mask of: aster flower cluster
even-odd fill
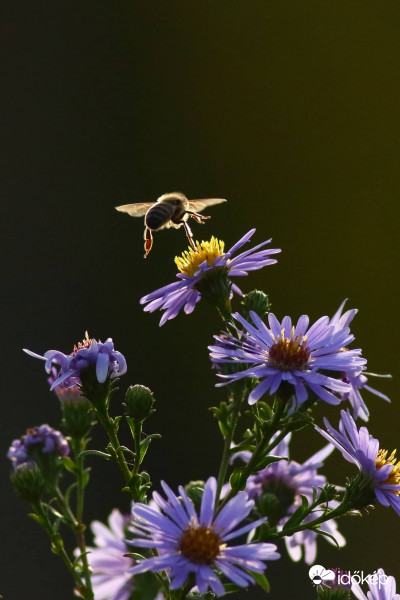
[[[324,460],[335,450],[332,444],[327,445],[301,464],[296,461],[289,459],[289,444],[293,434],[288,434],[275,446],[274,453],[283,459],[273,463],[247,479],[246,490],[250,498],[255,500],[258,511],[266,517],[269,524],[275,524],[280,532],[290,517],[302,505],[302,497],[306,497],[311,505],[316,490],[321,490],[327,483],[326,477],[316,471],[324,466]],[[303,558],[306,564],[313,564],[317,554],[317,543],[318,533],[312,530],[302,530],[292,536],[285,537],[286,550],[295,563]],[[325,538],[339,547],[345,546],[345,538],[339,533],[335,520],[331,519],[321,525],[322,531],[330,535]],[[242,453],[238,455],[245,461],[249,459],[249,453]],[[337,507],[337,502],[329,501],[328,507],[333,508]],[[305,520],[311,521],[314,515],[309,515]],[[319,514],[324,511],[321,509],[314,514]]]
[[[284,384],[289,385],[298,406],[307,400],[310,391],[322,400],[330,404],[339,404],[340,400],[335,393],[343,394],[350,391],[350,385],[335,376],[337,372],[357,371],[367,362],[360,355],[360,350],[341,351],[355,339],[348,327],[336,328],[330,324],[329,317],[322,317],[309,328],[309,318],[305,315],[299,318],[296,325],[292,325],[291,317],[284,317],[281,323],[271,312],[268,316],[269,328],[255,313],[251,311],[252,325],[239,314],[232,315],[244,330],[240,340],[232,335],[225,333],[223,339],[216,335],[217,345],[210,347],[211,358],[215,364],[224,363],[243,363],[250,366],[238,372],[227,375],[219,374],[230,382],[251,376],[261,381],[252,391],[248,398],[249,404],[255,404],[266,392],[270,395],[277,393]]]
[[[73,351],[69,356],[57,350],[48,350],[43,356],[26,349],[25,352],[34,357],[45,361],[45,368],[47,373],[51,372],[53,365],[60,366],[58,377],[51,383],[51,390],[56,388],[60,389],[61,384],[65,383],[68,387],[76,386],[78,378],[93,370],[99,383],[104,383],[108,377],[113,379],[126,373],[127,367],[125,357],[119,352],[114,350],[113,340],[109,337],[104,344],[94,339],[90,339],[87,333],[84,340],[75,345]]]
[[[136,535],[131,543],[135,546],[157,549],[159,556],[146,559],[130,570],[133,574],[147,571],[168,571],[171,579],[171,589],[177,589],[183,586],[190,574],[194,575],[196,586],[202,595],[209,589],[219,596],[226,592],[217,572],[224,575],[238,586],[245,587],[250,583],[254,583],[253,573],[262,573],[266,567],[264,561],[275,560],[280,557],[274,544],[258,543],[230,546],[227,542],[246,533],[264,521],[264,518],[246,525],[240,524],[249,514],[254,505],[253,501],[249,500],[246,492],[239,493],[223,507],[219,514],[215,514],[217,483],[215,478],[210,478],[205,485],[199,515],[182,487],[179,487],[180,497],[176,496],[166,484],[162,483],[167,500],[154,492],[153,497],[158,509],[139,504],[133,506],[133,524]]]
[[[339,425],[339,430],[335,430],[325,417],[324,420],[326,431],[316,426],[316,430],[325,438],[331,442],[342,454],[345,459],[357,466],[362,477],[369,484],[368,490],[373,493],[377,501],[384,506],[391,506],[400,516],[400,461],[397,461],[394,450],[388,457],[388,451],[379,448],[379,441],[372,436],[365,427],[358,428],[349,412],[341,411],[341,419]],[[370,497],[371,502],[375,501],[374,497]],[[365,491],[361,489],[361,494]]]
[[[150,312],[160,309],[165,311],[160,321],[160,326],[172,319],[183,309],[186,314],[190,314],[202,296],[206,294],[210,295],[210,277],[221,277],[228,292],[228,298],[221,299],[225,302],[229,299],[230,291],[243,295],[240,289],[236,284],[228,283],[228,278],[248,275],[248,272],[260,269],[265,266],[275,264],[277,261],[269,256],[280,252],[280,249],[261,249],[271,242],[270,239],[257,245],[251,249],[234,256],[251,238],[255,232],[254,228],[245,235],[226,252],[224,252],[224,242],[220,241],[213,237],[209,242],[197,242],[196,250],[190,248],[183,253],[182,257],[177,257],[175,261],[179,271],[177,275],[178,281],[163,287],[145,296],[140,300],[140,304],[147,304],[144,310]]]
[[[223,450],[218,471],[204,482],[197,480],[174,491],[162,480],[162,494],[154,490],[149,474],[142,467],[151,443],[161,436],[143,431],[154,411],[155,398],[149,387],[139,384],[127,386],[123,405],[124,414],[110,416],[115,409],[116,381],[127,372],[127,362],[110,337],[103,343],[86,335],[68,354],[52,349],[41,355],[26,349],[27,354],[44,361],[50,388],[60,400],[62,433],[46,424],[30,430],[11,445],[8,456],[12,464],[12,479],[21,497],[31,503],[33,516],[50,537],[52,550],[63,560],[73,579],[76,594],[85,600],[132,600],[137,597],[155,600],[204,600],[253,585],[270,590],[266,574],[285,548],[291,560],[314,564],[321,537],[340,548],[347,542],[337,526],[337,518],[379,503],[400,515],[400,463],[394,454],[383,449],[365,426],[358,427],[356,420],[368,421],[370,414],[364,399],[365,390],[389,402],[389,397],[369,385],[370,373],[361,349],[354,346],[355,338],[350,326],[358,310],[345,308],[345,300],[332,317],[325,315],[312,322],[306,314],[295,319],[270,312],[269,296],[259,289],[244,293],[233,281],[275,263],[279,249],[270,248],[271,238],[245,250],[256,231],[252,228],[226,251],[224,242],[216,238],[194,243],[174,261],[178,269],[177,280],[144,296],[140,301],[146,312],[162,311],[160,326],[184,313],[191,313],[202,298],[216,308],[223,322],[209,350],[217,387],[229,393],[212,411],[223,437]],[[107,526],[96,520],[91,524],[92,539],[84,519],[84,498],[90,475],[87,461],[104,459],[120,468],[124,493],[130,493],[131,513],[125,516],[117,509],[112,510]],[[295,460],[289,447],[296,431],[305,428],[318,440],[320,435],[329,443],[302,462]],[[322,471],[336,450],[357,468],[356,475],[343,486],[330,484]],[[366,596],[358,585],[351,592],[360,600],[397,600],[394,578],[389,576],[384,593],[372,582]],[[314,424],[314,407],[324,410],[345,405],[337,430],[324,418],[324,427]],[[105,449],[91,448],[91,429],[100,425],[108,436]],[[62,536],[68,527],[76,538],[75,552],[67,550]],[[132,435],[132,447],[120,441],[119,430],[123,425]],[[349,588],[344,596],[318,590],[318,598],[348,597]],[[51,464],[51,485],[46,484]]]
[[[52,428],[46,424],[26,430],[28,432],[20,438],[13,441],[8,451],[7,456],[11,461],[13,469],[24,463],[34,461],[34,458],[39,458],[40,454],[46,455],[52,455],[58,457],[68,456],[70,450],[68,442],[60,432]]]

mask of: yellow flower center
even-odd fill
[[[269,350],[269,361],[271,365],[283,371],[291,371],[304,368],[308,363],[310,356],[310,351],[306,344],[307,336],[297,336],[294,339],[294,328],[293,326],[290,338],[284,338],[284,329]]]
[[[179,543],[179,548],[183,555],[192,562],[198,564],[212,564],[219,553],[221,545],[220,537],[216,534],[213,528],[199,527],[190,525],[184,530]]]
[[[196,240],[196,248],[194,251],[190,246],[188,250],[183,252],[181,257],[175,257],[175,262],[180,272],[190,277],[194,275],[198,269],[199,265],[206,261],[207,261],[208,266],[212,266],[215,262],[216,258],[224,254],[224,242],[217,239],[213,236],[210,241],[203,241],[200,243]]]
[[[393,468],[387,479],[382,483],[386,484],[395,485],[400,485],[400,461],[397,462],[396,453],[395,449],[387,459],[388,450],[379,449],[376,459],[376,468],[379,469],[388,464],[392,465]],[[400,495],[400,490],[391,490],[395,495]]]

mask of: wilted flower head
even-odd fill
[[[217,288],[217,295],[220,284],[228,293],[228,298],[231,290],[241,295],[243,294],[236,285],[231,283],[229,278],[239,276],[246,276],[249,272],[277,262],[269,256],[278,253],[280,249],[260,249],[270,243],[271,238],[236,256],[236,252],[251,238],[255,231],[253,228],[226,252],[224,252],[224,242],[212,237],[210,241],[196,242],[196,249],[189,248],[181,257],[176,257],[175,262],[180,272],[177,275],[178,281],[161,288],[145,296],[140,300],[140,304],[148,304],[143,310],[153,312],[158,309],[165,311],[160,321],[160,327],[168,320],[172,319],[183,309],[186,314],[192,313],[196,304],[204,294],[211,295],[213,286]]]
[[[394,576],[386,576],[384,571],[381,567],[377,572],[369,576],[369,590],[365,596],[359,584],[355,582],[352,583],[351,590],[355,597],[359,600],[400,600],[400,594],[396,594],[396,582]]]
[[[388,457],[388,452],[379,448],[379,441],[371,436],[365,426],[358,429],[350,413],[342,410],[339,425],[339,431],[335,430],[325,417],[324,422],[327,431],[315,426],[315,429],[336,447],[340,450],[346,460],[355,464],[366,480],[370,480],[370,490],[379,502],[384,506],[391,506],[400,516],[400,462],[397,462],[394,450]]]
[[[215,478],[209,478],[205,485],[199,515],[182,487],[179,488],[180,497],[176,496],[166,484],[162,483],[168,501],[155,492],[153,497],[160,510],[139,503],[133,505],[133,521],[135,537],[130,543],[134,546],[157,549],[159,555],[143,560],[130,570],[133,574],[149,571],[166,571],[171,579],[170,589],[179,589],[184,583],[192,572],[200,594],[205,594],[210,588],[218,597],[226,592],[219,578],[221,574],[240,587],[245,587],[254,582],[251,572],[259,573],[264,571],[266,567],[263,561],[278,559],[279,555],[274,544],[260,543],[229,546],[227,542],[258,526],[264,518],[241,527],[239,525],[249,514],[254,505],[253,501],[249,500],[246,492],[240,492],[225,505],[218,514],[214,513],[217,484]]]
[[[296,325],[292,325],[292,320],[287,315],[280,323],[272,312],[268,316],[269,328],[255,312],[250,312],[253,324],[249,323],[239,314],[232,315],[244,329],[237,338],[228,333],[215,337],[217,344],[209,347],[211,360],[216,364],[225,363],[236,366],[242,364],[246,367],[242,371],[218,375],[228,381],[217,385],[223,385],[246,377],[260,379],[259,383],[251,392],[248,399],[249,404],[255,404],[266,392],[270,395],[282,393],[295,399],[295,406],[301,405],[308,397],[310,391],[329,404],[340,404],[341,398],[334,394],[343,394],[351,391],[351,386],[339,377],[337,373],[359,371],[366,362],[361,356],[361,350],[342,350],[355,339],[348,327],[339,327],[337,323],[332,324],[327,316],[321,317],[309,328],[309,317],[304,315],[299,318]]]
[[[19,439],[13,441],[6,456],[11,460],[14,469],[19,465],[37,459],[41,454],[52,454],[60,457],[67,456],[70,451],[68,443],[62,434],[58,431],[45,424],[38,427],[28,429],[26,434]]]
[[[124,516],[115,508],[108,517],[108,527],[99,521],[92,522],[91,526],[94,536],[95,547],[87,546],[87,556],[92,573],[92,582],[95,600],[129,600],[133,590],[133,580],[129,572],[134,563],[130,557],[124,556],[128,551],[125,541],[126,535],[125,529],[129,520],[129,516]],[[74,553],[79,556],[79,549]]]
[[[114,345],[112,339],[108,338],[105,343],[89,338],[87,332],[85,339],[74,347],[73,351],[70,355],[66,355],[57,350],[49,350],[43,356],[26,349],[23,350],[30,355],[45,361],[45,368],[47,373],[51,373],[52,365],[60,366],[59,377],[52,383],[51,390],[65,382],[65,385],[70,385],[71,378],[78,378],[89,371],[93,371],[99,383],[104,383],[108,376],[111,380],[123,374],[127,371],[126,361],[123,355],[119,352],[114,350]]]

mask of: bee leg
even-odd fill
[[[144,258],[146,258],[150,252],[152,248],[153,244],[153,239],[151,231],[147,226],[145,229],[144,237],[145,241],[144,249],[145,247],[145,253]]]
[[[196,247],[193,239],[193,235],[191,230],[189,226],[186,221],[182,221],[186,234],[187,237],[192,248],[192,249],[196,251]]]
[[[203,215],[189,211],[186,211],[186,215],[187,214],[197,222],[201,224],[204,224],[204,220],[210,219],[212,217]]]

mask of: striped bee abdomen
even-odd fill
[[[162,227],[171,220],[174,212],[174,206],[171,206],[170,204],[158,202],[147,211],[145,218],[145,224],[149,229],[156,230]]]

